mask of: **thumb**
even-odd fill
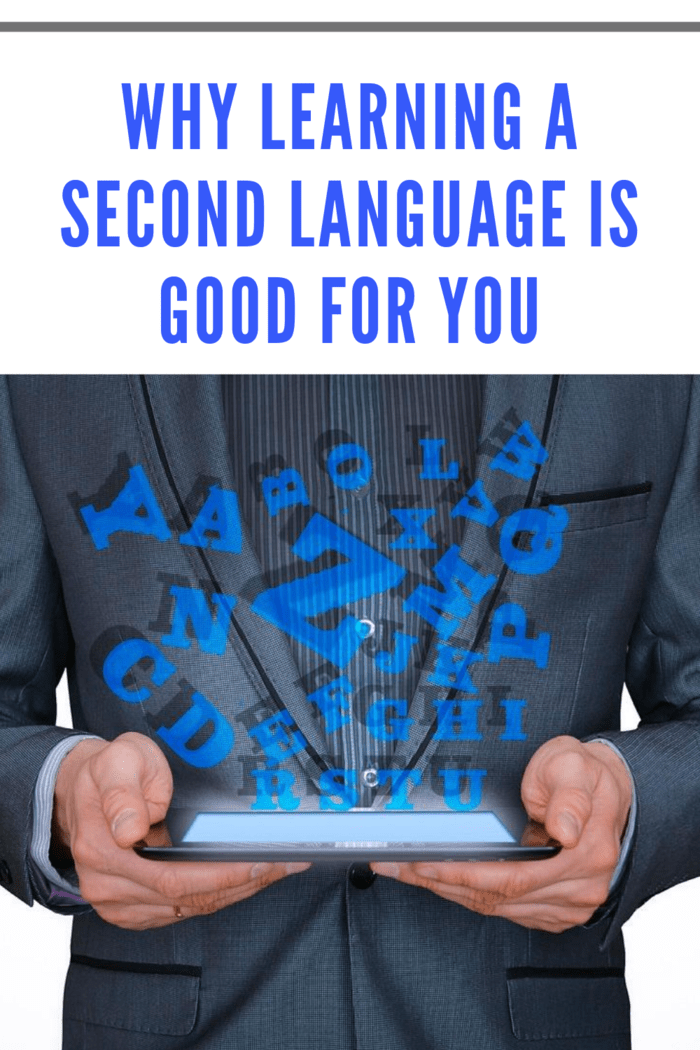
[[[571,738],[561,737],[547,743],[533,757],[523,779],[522,792],[523,802],[528,813],[532,818],[544,824],[548,834],[566,848],[572,848],[577,845],[592,812],[596,777],[593,765],[580,742]]]
[[[544,823],[548,834],[567,849],[575,847],[579,841],[592,812],[592,797],[587,790],[568,787],[559,787],[554,790],[547,807]]]
[[[92,759],[92,774],[98,790],[103,812],[116,843],[123,848],[131,847],[146,836],[151,825],[164,819],[172,796],[172,775],[166,759],[161,750],[148,738],[138,733],[128,733],[119,737]]]

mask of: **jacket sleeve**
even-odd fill
[[[656,894],[676,884],[700,875],[700,377],[693,378],[684,440],[640,610],[627,650],[627,686],[641,720],[635,731],[598,733],[616,745],[626,760],[635,781],[638,808],[635,833],[629,861],[603,941],[604,948],[637,907]]]
[[[65,668],[72,662],[73,644],[63,601],[60,579],[41,516],[29,482],[15,434],[6,376],[0,377],[0,884],[29,905],[36,899],[46,902],[34,876],[29,857],[34,786],[43,763],[54,746],[74,731],[55,727],[56,687]]]

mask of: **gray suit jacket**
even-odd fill
[[[432,736],[429,704],[414,699],[410,739],[396,743],[395,764],[423,770],[413,802],[435,808],[431,784],[437,766],[464,762],[516,778],[539,743],[557,734],[607,737],[621,749],[635,777],[639,808],[635,840],[624,883],[597,922],[554,936],[476,914],[422,890],[379,878],[367,890],[353,887],[344,868],[316,866],[218,914],[143,934],[112,928],[89,909],[77,909],[65,1005],[66,1049],[263,1047],[267,1050],[454,1050],[516,1047],[524,1041],[545,1041],[550,1050],[610,1050],[630,1046],[621,925],[649,896],[699,873],[700,755],[700,401],[698,385],[684,377],[493,377],[486,382],[477,472],[502,519],[520,507],[562,503],[570,516],[559,562],[543,576],[504,571],[496,529],[466,521],[461,556],[483,574],[494,573],[499,583],[467,620],[471,646],[486,654],[493,614],[506,602],[526,609],[529,635],[551,634],[548,668],[522,658],[474,665],[486,725],[480,742],[439,742]],[[233,488],[218,376],[12,376],[0,385],[0,878],[10,891],[29,903],[37,895],[27,858],[33,786],[46,754],[68,731],[54,727],[56,683],[67,666],[75,728],[110,738],[129,729],[157,736],[157,727],[176,722],[194,689],[212,701],[235,732],[236,747],[205,775],[168,752],[180,787],[232,796],[248,807],[255,791],[249,771],[259,761],[245,727],[284,704],[311,747],[287,763],[306,786],[302,804],[315,809],[323,743],[288,652],[272,627],[250,610],[246,597],[261,571],[245,542],[241,554],[179,543],[214,484]],[[125,679],[125,690],[147,689],[140,703],[117,697],[104,678],[104,659],[119,641],[140,637],[161,648],[173,613],[167,597],[173,583],[239,597],[224,653],[205,653],[197,644],[164,650],[178,672],[155,688],[146,663]],[[98,550],[80,509],[112,505],[136,464],[142,467],[167,525],[167,536],[116,533]],[[489,468],[522,419],[545,443],[550,454],[531,480]],[[527,740],[502,742],[502,697],[527,698]],[[637,731],[619,733],[620,693],[625,680],[642,718]]]

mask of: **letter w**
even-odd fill
[[[139,83],[136,110],[134,108],[131,83],[122,83],[122,89],[129,142],[131,149],[139,149],[141,126],[144,125],[148,149],[155,149],[157,144],[164,89],[164,83],[156,83],[153,107],[151,111],[148,95],[148,86],[144,83]]]

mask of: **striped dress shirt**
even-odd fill
[[[326,682],[343,677],[346,712],[341,726],[317,713],[327,744],[327,757],[336,768],[358,770],[359,805],[369,805],[376,782],[375,770],[389,765],[401,719],[408,709],[435,629],[420,609],[411,607],[410,597],[420,586],[442,589],[432,569],[451,546],[460,544],[465,521],[451,513],[472,482],[480,413],[480,377],[459,375],[223,375],[222,389],[231,458],[242,518],[265,576],[261,590],[298,580],[343,561],[326,550],[317,560],[305,560],[292,550],[314,515],[321,515],[330,534],[360,539],[360,570],[368,578],[384,564],[390,576],[392,564],[401,567],[401,582],[358,598],[340,591],[325,601],[332,606],[309,620],[328,635],[347,616],[353,617],[361,642],[348,662],[340,662],[293,633],[281,631],[283,645],[288,643],[307,697]]]

